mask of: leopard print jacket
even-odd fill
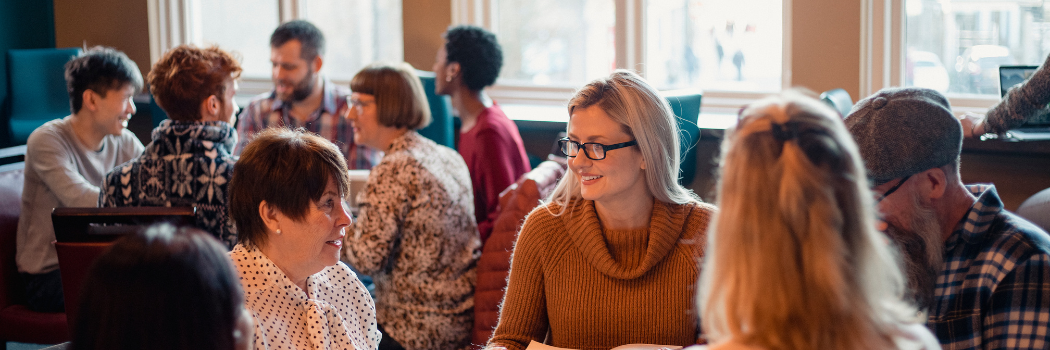
[[[364,190],[358,195],[359,215],[348,231],[345,241],[346,260],[362,273],[373,277],[375,285],[377,321],[387,334],[407,349],[455,349],[468,348],[473,322],[473,295],[476,278],[475,266],[480,254],[481,243],[474,217],[473,198],[470,176],[464,161],[456,151],[437,144],[412,131],[396,139],[379,164],[373,167]]]

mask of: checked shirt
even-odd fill
[[[1045,231],[1005,210],[993,185],[966,186],[978,199],[948,239],[945,248],[944,265],[937,281],[934,299],[927,325],[939,339],[945,349],[1046,349],[1050,344],[1050,238]]]
[[[275,91],[261,94],[253,98],[249,104],[238,117],[237,131],[241,140],[233,152],[238,157],[255,134],[269,127],[287,127],[293,129],[301,127],[334,143],[343,154],[350,169],[369,169],[382,158],[382,152],[363,145],[355,144],[352,124],[342,116],[348,107],[347,98],[350,94],[349,89],[324,79],[322,106],[310,116],[306,122],[301,122],[290,115],[291,105],[277,99]]]

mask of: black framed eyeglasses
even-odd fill
[[[609,145],[591,142],[587,143],[580,143],[567,138],[563,138],[558,141],[559,147],[563,154],[569,157],[576,157],[580,151],[582,149],[587,157],[593,160],[601,160],[605,159],[607,151],[638,145],[636,140]]]
[[[892,187],[880,196],[877,198],[877,202],[881,202],[884,199],[896,191],[909,179],[911,175],[910,175],[903,177],[900,181],[896,182],[898,183]]]

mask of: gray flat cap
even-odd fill
[[[959,158],[962,145],[962,125],[952,113],[947,99],[936,91],[923,88],[890,88],[881,90],[875,94],[857,103],[846,118],[844,122],[857,143],[871,179],[880,183],[949,164]]]

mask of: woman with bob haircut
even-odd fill
[[[884,235],[877,231],[873,194],[869,189],[859,150],[837,113],[822,102],[792,90],[781,95],[761,100],[744,109],[735,130],[730,130],[723,143],[718,214],[709,232],[698,301],[704,331],[714,349],[940,349],[939,343],[917,318],[916,308],[902,301],[903,276],[895,254]]]
[[[639,343],[684,346],[697,343],[701,336],[694,308],[695,284],[700,272],[696,261],[703,255],[704,232],[715,209],[678,184],[679,129],[668,102],[643,79],[631,71],[618,70],[606,78],[596,80],[583,87],[568,103],[567,138],[560,140],[561,149],[569,158],[569,171],[559,183],[547,203],[530,212],[521,230],[512,258],[509,280],[497,328],[487,348],[525,349],[531,341],[543,341],[549,331],[549,345],[577,349],[606,349],[626,344]]]
[[[239,244],[229,253],[240,276],[248,310],[256,322],[255,349],[375,349],[382,337],[375,325],[374,304],[367,290],[353,271],[339,260],[346,228],[351,222],[344,199],[349,189],[349,178],[344,156],[331,142],[304,129],[269,128],[255,135],[245,148],[235,168],[230,187],[230,213],[237,227]]]
[[[102,349],[111,350],[156,349],[246,350],[251,348],[253,332],[252,319],[244,308],[244,299],[232,265],[226,255],[226,248],[209,234],[192,228],[181,228],[163,224],[152,226],[143,232],[122,238],[97,260],[91,268],[82,292],[80,309],[70,348],[74,350]]]
[[[378,325],[385,335],[379,349],[468,349],[473,322],[473,295],[476,277],[475,268],[481,245],[475,221],[470,178],[466,165],[457,152],[423,137],[415,132],[430,123],[429,107],[419,79],[407,63],[395,64],[374,64],[357,73],[351,82],[351,102],[353,109],[347,114],[354,128],[355,141],[386,153],[381,162],[373,167],[363,191],[358,195],[359,215],[346,238],[346,257],[351,266],[374,278]]]

